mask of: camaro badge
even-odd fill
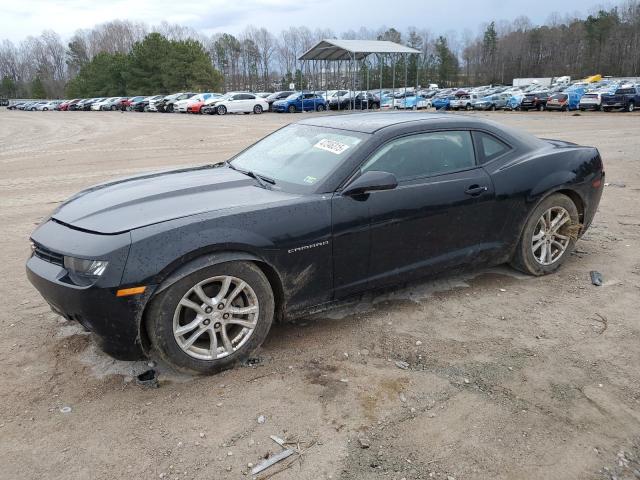
[[[328,245],[330,241],[322,241],[324,242],[320,242],[291,249],[287,250],[289,254],[298,252],[319,247]]]

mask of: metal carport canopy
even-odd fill
[[[350,60],[362,60],[371,54],[417,54],[421,53],[420,51],[400,44],[389,41],[367,40],[352,40],[326,39],[321,41],[302,55],[298,60],[323,60],[327,61]]]

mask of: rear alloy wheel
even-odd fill
[[[225,115],[227,112],[227,108],[223,105],[219,105],[216,109],[217,114],[220,115]]]
[[[551,273],[558,269],[573,249],[579,232],[579,217],[577,209],[572,200],[563,194],[554,194],[543,200],[533,211],[526,224],[512,261],[512,265],[523,272],[538,276]]]
[[[290,105],[288,108],[288,112],[291,113],[295,113],[296,111],[296,107],[294,105]]]
[[[538,105],[537,110],[541,112],[544,110],[544,106],[542,103]]]
[[[196,271],[175,283],[155,297],[146,316],[146,327],[153,345],[163,360],[180,370],[199,373],[212,374],[230,367],[236,362],[246,360],[265,340],[273,320],[274,310],[274,299],[271,287],[263,272],[254,264],[249,262],[229,262],[212,266]]]
[[[263,110],[262,106],[258,105],[255,105],[253,111],[254,114],[260,114],[264,111]]]
[[[319,103],[316,107],[316,109],[319,113],[320,112],[324,111],[324,105],[320,104]]]
[[[634,111],[635,109],[635,103],[632,101],[631,100],[627,106],[626,111],[630,113]]]

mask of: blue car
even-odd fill
[[[293,113],[303,111],[322,111],[326,109],[326,102],[324,98],[314,93],[304,92],[306,93],[294,93],[288,96],[287,98],[273,102],[272,107],[272,111],[279,112],[286,112]]]
[[[451,96],[433,98],[432,106],[438,110],[444,109],[442,110],[448,110],[450,106],[450,103],[452,99],[456,99],[456,95],[450,95]]]

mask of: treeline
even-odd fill
[[[326,85],[349,87],[351,75],[355,68],[359,87],[377,88],[381,80],[384,87],[436,83],[445,86],[498,83],[509,83],[516,77],[561,76],[580,77],[596,73],[623,76],[640,76],[640,0],[629,0],[613,8],[600,10],[585,17],[551,15],[545,25],[535,26],[526,16],[480,25],[477,36],[468,31],[435,35],[427,29],[411,28],[402,32],[393,28],[362,28],[337,34],[330,30],[294,26],[275,34],[264,28],[248,27],[239,35],[223,33],[208,37],[191,28],[164,23],[153,27],[130,21],[114,21],[76,32],[66,43],[53,30],[36,37],[29,37],[18,44],[5,40],[0,43],[0,95],[15,97],[53,97],[160,93],[186,89],[195,90],[273,90],[295,82],[297,87],[322,88]],[[422,52],[419,56],[401,57],[379,59],[374,56],[356,66],[346,62],[331,64],[326,71],[314,64],[300,65],[299,55],[324,38],[363,39],[386,39],[410,46]]]
[[[192,39],[178,40],[170,40],[155,31],[134,44],[128,54],[117,52],[99,52],[92,59],[80,64],[78,74],[69,81],[66,88],[66,95],[70,97],[109,96],[118,96],[168,92],[184,90],[207,91],[218,91],[223,87],[222,75],[212,67],[210,58],[200,42]]]

